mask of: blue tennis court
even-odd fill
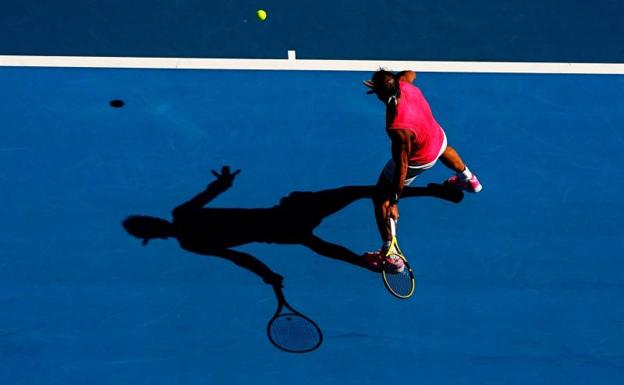
[[[620,75],[419,73],[417,81],[452,144],[479,176],[485,190],[455,203],[427,196],[402,199],[399,238],[417,277],[415,296],[405,302],[395,299],[384,288],[378,273],[323,255],[302,244],[250,243],[234,249],[255,257],[284,278],[284,294],[289,303],[317,323],[325,336],[320,348],[304,355],[277,350],[267,339],[266,326],[278,306],[272,289],[253,273],[224,259],[184,251],[175,240],[153,240],[146,246],[126,233],[121,222],[131,214],[148,215],[170,220],[173,209],[207,187],[224,164],[241,171],[231,186],[206,207],[236,210],[269,209],[291,194],[373,185],[390,155],[382,105],[361,84],[371,73],[350,71],[265,71],[0,67],[0,114],[3,118],[0,181],[0,381],[4,384],[398,384],[621,384],[624,341],[622,203],[623,175],[624,78]],[[341,210],[324,218],[314,235],[358,255],[380,247],[370,198],[357,196]],[[451,172],[439,165],[419,178],[416,186],[443,182]],[[112,99],[123,99],[123,109],[108,106]],[[187,13],[199,4],[179,2]],[[18,54],[5,42],[3,54]],[[62,55],[71,53],[43,42]]]

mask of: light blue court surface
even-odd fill
[[[624,78],[611,76],[419,74],[418,82],[453,144],[483,181],[484,191],[457,204],[424,197],[402,200],[399,239],[413,266],[418,280],[416,294],[407,302],[390,297],[376,274],[342,262],[326,259],[299,245],[252,244],[237,248],[259,258],[285,278],[284,293],[291,304],[318,323],[326,336],[323,345],[311,354],[295,355],[279,351],[268,342],[264,330],[277,305],[272,290],[257,277],[228,262],[183,252],[174,240],[153,241],[146,247],[126,234],[120,223],[130,213],[169,217],[172,209],[198,192],[214,179],[209,171],[227,164],[242,170],[232,188],[209,205],[215,208],[269,208],[289,193],[374,183],[390,151],[383,127],[383,106],[363,91],[363,73],[35,69],[0,69],[0,113],[2,117],[0,216],[0,384],[316,384],[482,384],[620,384],[624,381],[623,228]],[[359,253],[379,247],[369,200],[360,200],[323,222],[316,234]],[[419,185],[443,180],[450,174],[440,164],[418,181]],[[127,103],[122,109],[109,108],[108,101],[119,97]]]

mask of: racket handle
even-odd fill
[[[272,285],[274,291],[279,304],[284,303],[285,303],[285,298],[281,288],[284,286],[278,285]]]
[[[396,235],[396,223],[394,219],[392,218],[388,218],[388,220],[391,232],[392,237],[395,237]]]

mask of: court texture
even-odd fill
[[[312,0],[292,1],[103,0],[82,2],[25,0],[0,2],[0,385],[196,384],[421,385],[615,385],[624,383],[624,202],[624,64],[623,1],[376,1]],[[466,194],[460,204],[426,196],[401,199],[398,238],[418,280],[415,294],[406,301],[390,296],[378,274],[295,243],[249,243],[232,249],[253,256],[284,277],[283,293],[290,304],[318,324],[325,338],[319,349],[299,355],[279,350],[267,340],[266,327],[277,306],[274,290],[257,275],[225,259],[186,251],[173,239],[153,240],[146,246],[123,230],[122,221],[130,215],[148,215],[170,220],[173,209],[207,187],[224,164],[239,172],[230,187],[206,206],[231,212],[273,208],[285,197],[374,184],[390,154],[382,106],[361,84],[379,67],[416,70],[418,84],[450,141],[485,186],[480,194]],[[356,197],[346,207],[323,218],[313,234],[357,255],[380,247],[370,198]],[[416,180],[415,187],[444,181],[451,172],[439,164]],[[284,230],[301,222],[296,212],[275,225]],[[254,17],[259,7],[268,10],[264,23]],[[123,100],[124,107],[110,107],[110,100]],[[236,234],[238,225],[228,222],[228,230]]]

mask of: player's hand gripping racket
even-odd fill
[[[284,351],[294,353],[303,353],[312,351],[316,349],[321,345],[323,338],[321,331],[314,321],[305,316],[294,309],[287,303],[282,292],[280,285],[273,286],[278,302],[278,307],[267,327],[268,338],[273,345]]]
[[[413,295],[415,288],[415,279],[411,268],[407,260],[401,251],[398,244],[396,234],[396,223],[394,219],[390,218],[388,219],[392,237],[391,244],[386,253],[382,263],[382,275],[384,284],[391,293],[398,298],[403,299],[407,299]],[[392,263],[391,260],[401,259],[403,263]],[[402,265],[402,269],[396,267]]]

